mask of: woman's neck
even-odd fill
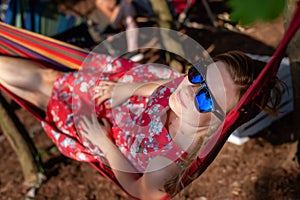
[[[170,135],[174,143],[180,148],[185,151],[190,152],[194,149],[195,145],[197,146],[198,142],[202,141],[203,137],[202,136],[206,134],[207,130],[207,127],[200,127],[199,130],[195,130],[191,131],[186,129],[182,123],[180,118],[170,109],[169,108],[166,112],[165,116],[162,118],[165,125],[165,127]]]
[[[180,125],[180,123],[179,123],[177,115],[170,109],[168,109],[165,114],[164,119],[164,123],[165,127],[168,131],[172,138],[174,138],[176,134],[177,133],[173,131],[175,130],[178,129]]]

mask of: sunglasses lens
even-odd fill
[[[207,88],[203,88],[199,90],[196,95],[195,100],[199,111],[203,113],[207,112],[211,112],[213,109],[213,104],[212,99],[209,92]]]
[[[203,81],[203,77],[202,76],[197,70],[195,67],[191,67],[189,70],[188,74],[188,78],[190,82],[194,84],[198,84],[202,82]]]

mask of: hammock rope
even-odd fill
[[[220,127],[208,142],[200,153],[197,159],[190,166],[188,174],[184,180],[184,187],[191,183],[188,177],[196,173],[197,176],[204,172],[217,155],[231,133],[237,128],[252,117],[250,113],[240,112],[243,110],[247,110],[247,106],[262,92],[264,87],[267,87],[271,79],[276,76],[281,61],[285,54],[286,49],[290,41],[300,25],[300,0],[298,0],[296,9],[292,18],[289,26],[281,42],[272,57],[258,77],[241,99],[235,108],[229,113]],[[7,55],[32,59],[42,62],[48,67],[63,71],[70,71],[79,69],[84,59],[88,56],[89,52],[85,50],[69,44],[44,36],[8,25],[0,22],[0,53]],[[44,117],[44,113],[29,103],[17,97],[0,84],[0,89],[7,93],[13,99],[36,117],[39,121],[43,121]],[[118,182],[109,168],[99,163],[89,163],[94,167],[104,176],[130,196],[131,198],[136,199],[127,192]],[[163,199],[169,199],[170,195],[166,195]]]

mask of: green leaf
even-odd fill
[[[227,5],[232,9],[231,16],[231,20],[237,22],[238,22],[243,25],[248,25],[258,20],[265,21],[270,21],[275,19],[281,15],[286,5],[286,0],[228,0]]]

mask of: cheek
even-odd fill
[[[191,112],[189,113],[187,113],[182,116],[182,120],[183,122],[188,124],[193,127],[205,127],[209,126],[211,119],[211,113],[202,113],[196,112],[198,113]]]
[[[198,119],[200,114],[197,109],[196,110],[195,103],[192,101],[190,101],[187,103],[186,104],[187,107],[183,109],[182,110],[182,114],[183,114],[185,118],[194,118]]]
[[[182,113],[182,119],[185,121],[189,122],[191,124],[196,125],[201,124],[202,118],[203,118],[203,114],[199,113],[198,111],[193,108],[189,109],[185,110],[186,111]]]
[[[178,115],[196,116],[199,114],[198,110],[196,109],[193,97],[194,91],[191,89],[187,87],[180,87],[170,96],[169,101],[169,105],[172,110]]]

